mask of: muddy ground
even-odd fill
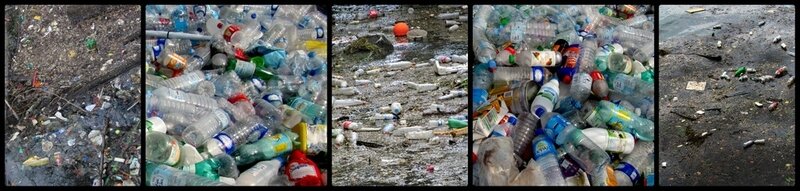
[[[354,72],[359,69],[369,70],[383,67],[387,63],[399,61],[427,62],[436,55],[463,55],[467,53],[467,26],[462,26],[454,31],[448,31],[443,21],[431,16],[447,12],[459,12],[467,16],[467,9],[463,9],[459,6],[442,9],[436,6],[390,6],[384,5],[375,7],[378,11],[387,14],[376,19],[357,20],[357,14],[369,12],[369,6],[334,6],[333,59],[333,75],[344,77],[349,86],[355,85]],[[463,186],[467,185],[467,136],[439,136],[439,142],[429,144],[429,140],[408,140],[400,136],[385,135],[380,132],[358,132],[358,140],[384,146],[376,148],[361,145],[354,147],[347,145],[333,147],[332,176],[334,186],[355,185],[434,185]],[[412,126],[425,126],[429,120],[442,119],[446,120],[451,114],[422,115],[422,111],[434,103],[456,108],[464,108],[457,115],[467,115],[467,98],[463,97],[444,101],[435,100],[437,97],[456,89],[466,90],[467,73],[437,76],[433,65],[429,65],[398,71],[393,75],[387,75],[385,71],[377,74],[362,74],[358,79],[372,80],[370,84],[357,86],[362,94],[353,96],[333,96],[337,99],[361,99],[368,104],[346,108],[335,108],[332,113],[333,119],[346,117],[369,128],[376,127],[373,120],[367,119],[377,113],[380,106],[387,106],[396,101],[402,104],[403,111],[399,118],[406,121],[407,125],[401,125],[396,121],[396,128]],[[384,58],[375,57],[368,53],[344,54],[344,49],[358,37],[369,34],[385,35],[394,45],[394,51]],[[389,27],[397,20],[405,20],[411,28],[418,27],[429,32],[424,41],[398,45]],[[421,93],[407,86],[395,84],[401,81],[407,81],[417,83],[434,83],[439,85],[437,90]],[[428,172],[428,166],[434,166],[433,172]],[[381,88],[375,88],[374,83],[382,84]],[[413,14],[408,13],[409,8],[415,9]]]
[[[5,84],[5,184],[11,186],[139,185],[140,175],[130,168],[132,163],[138,163],[140,158],[140,112],[141,50],[140,5],[110,6],[88,6],[15,5],[5,7],[6,45]],[[36,167],[24,166],[22,162],[32,156],[49,157],[49,163]],[[96,129],[104,138],[97,144],[92,143],[89,133]],[[97,40],[94,48],[87,47],[86,38]],[[95,104],[95,108],[87,112],[87,106]],[[55,117],[59,112],[66,120]],[[60,161],[56,158],[60,153]]]
[[[659,125],[659,166],[665,161],[668,166],[658,169],[659,185],[795,185],[795,85],[789,86],[788,79],[796,75],[794,54],[796,50],[795,39],[795,6],[702,6],[682,5],[678,6],[660,6],[659,25],[659,97],[658,121]],[[765,83],[755,82],[752,78],[773,74],[780,66],[787,66],[787,75]],[[751,80],[739,81],[732,70],[741,66],[755,68],[756,73],[747,73]],[[686,89],[688,81],[706,82],[705,91],[695,91]],[[765,144],[744,148],[743,143],[757,139],[765,139]],[[704,7],[706,11],[688,15],[685,10],[692,7]],[[768,101],[779,102],[774,112],[768,109]],[[722,80],[720,75],[727,70],[732,80]],[[774,37],[780,35],[783,39],[778,43],[772,43]],[[699,55],[714,57],[720,56],[721,60],[708,59]],[[782,50],[779,43],[786,43],[788,50]],[[717,49],[717,41],[721,41],[722,47]],[[695,114],[699,110],[704,110],[705,114]],[[703,137],[704,131],[712,134]],[[754,102],[763,103],[759,108]],[[758,26],[764,20],[764,26]],[[713,29],[718,24],[721,28]]]

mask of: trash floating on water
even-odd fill
[[[689,90],[703,91],[705,90],[706,82],[701,82],[689,81],[687,84],[687,85],[686,89]]]

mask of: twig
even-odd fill
[[[139,103],[139,101],[138,99],[135,103],[125,110],[128,111],[133,108],[133,107]]]
[[[5,103],[9,108],[12,112],[12,113],[17,120],[19,121],[19,118],[17,114],[10,104],[9,104],[7,100],[4,99]]]
[[[45,93],[55,96],[60,99],[63,100],[69,104],[73,106],[79,110],[80,111],[82,111],[88,114],[89,112],[85,110],[77,105],[64,98],[60,96],[44,90],[38,89],[39,90]]]
[[[670,113],[674,113],[674,114],[678,115],[678,116],[683,118],[686,119],[693,121],[697,120],[697,118],[689,116],[684,115],[680,113],[674,111],[670,111]]]

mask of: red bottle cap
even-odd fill
[[[369,13],[369,18],[372,18],[373,19],[378,17],[378,11],[373,9],[374,10],[370,10]]]
[[[245,51],[244,53],[243,49],[234,47],[235,49],[235,56],[236,58],[244,61],[248,61],[250,60],[248,56],[246,56]]]
[[[241,93],[238,93],[227,99],[231,103],[236,103],[240,101],[250,101],[245,94],[240,92]]]
[[[591,76],[593,81],[596,80],[604,80],[604,77],[599,71],[595,70],[591,72],[590,75]]]

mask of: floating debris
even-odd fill
[[[781,43],[781,47],[783,50],[787,50],[787,45],[785,43]]]
[[[730,76],[728,74],[727,76],[727,71],[724,71],[722,75],[721,74],[720,79],[730,80]]]
[[[752,141],[757,144],[764,144],[765,143],[765,139],[759,139]]]
[[[768,109],[769,107],[769,111],[773,111],[776,110],[777,106],[778,106],[778,102],[773,102],[769,105]]]
[[[706,82],[701,82],[689,81],[687,84],[687,85],[686,89],[689,90],[703,91],[705,90]]]
[[[762,21],[758,23],[759,28],[760,27],[762,26],[767,22],[764,21]]]
[[[750,140],[748,141],[743,144],[743,148],[745,148],[745,149],[753,145],[754,143],[754,141]]]
[[[757,107],[761,107],[764,105],[762,103],[758,102],[754,102],[754,103]]]
[[[780,77],[786,74],[787,73],[786,68],[786,66],[781,66],[783,67],[778,68],[775,73],[775,77]]]
[[[43,166],[49,163],[49,158],[45,157],[46,158],[41,158],[37,156],[32,156],[23,162],[23,165],[33,167]]]
[[[667,166],[667,162],[662,162],[661,166],[662,168],[666,168]]]
[[[781,36],[780,35],[776,36],[773,40],[773,43],[777,43],[781,41]]]
[[[686,13],[692,14],[705,11],[705,9],[703,8],[691,8],[685,11],[688,12]]]

